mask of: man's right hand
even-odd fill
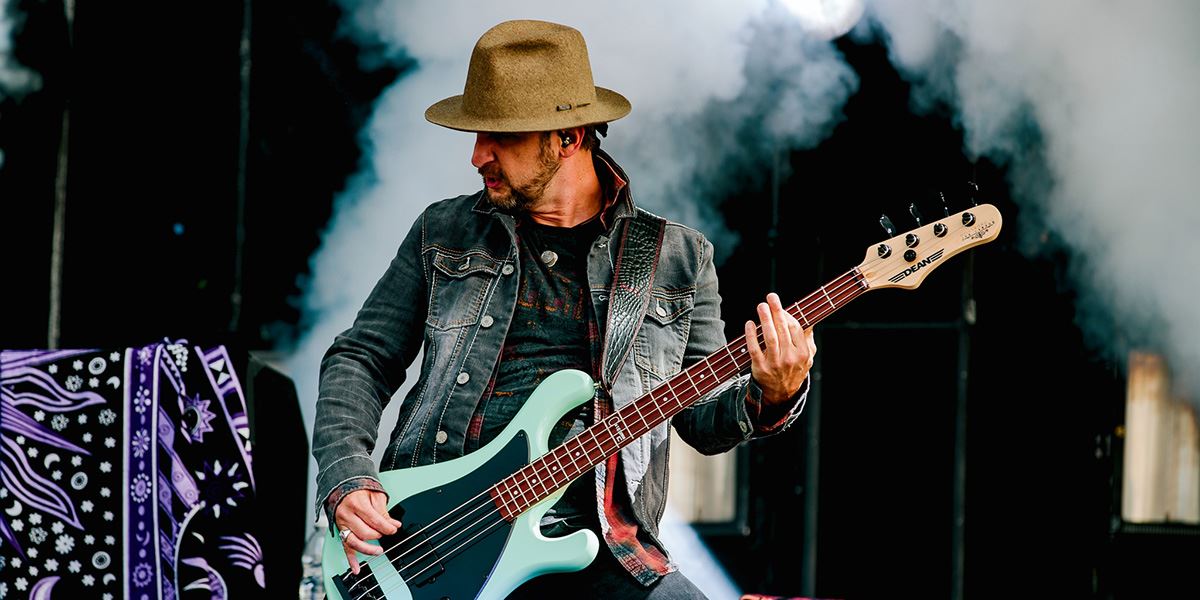
[[[360,569],[356,551],[364,554],[378,555],[383,553],[383,548],[366,542],[378,539],[385,535],[395,534],[401,526],[401,522],[390,517],[386,507],[387,495],[375,490],[362,489],[347,494],[338,505],[335,515],[335,525],[339,532],[349,529],[351,533],[343,539],[343,547],[352,571],[356,576]]]

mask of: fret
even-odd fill
[[[642,421],[642,431],[649,431],[654,428],[652,424],[648,421],[642,413],[641,408],[645,403],[644,399],[641,401],[635,402],[630,410]]]
[[[551,469],[554,475],[562,475],[563,479],[564,484],[568,478],[563,473],[563,467],[559,457],[560,453],[557,448],[547,453],[554,459],[554,464]],[[555,481],[555,487],[559,486],[560,482]]]
[[[811,328],[811,324],[801,310],[798,303],[796,306],[796,315],[797,319],[801,322],[804,328]]]
[[[670,400],[673,404],[675,409],[682,409],[683,405],[678,395],[671,384],[671,379],[666,379],[662,387],[665,387],[670,396]],[[674,409],[672,412],[676,412]]]
[[[724,378],[715,372],[712,366],[712,361],[708,358],[702,360],[712,375],[713,379],[713,387],[717,386]]]
[[[696,392],[697,400],[702,394],[692,379],[688,371],[680,372],[688,382],[694,388],[692,389]]]
[[[829,296],[826,290],[825,286],[821,286],[820,289],[822,293],[825,297],[828,302],[829,302],[830,306],[836,310],[837,307]]]
[[[655,397],[654,392],[656,392],[658,388],[647,394],[650,401],[650,405],[654,407],[658,412],[661,419],[665,420],[667,417],[666,413],[663,411],[660,402],[661,398]]]

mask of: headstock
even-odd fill
[[[886,239],[877,245],[867,249],[865,260],[857,267],[870,289],[893,287],[912,289],[918,287],[926,276],[949,258],[968,249],[994,240],[1002,227],[1002,218],[997,208],[990,204],[981,204]],[[921,217],[910,208],[919,224]],[[885,230],[892,224],[885,217],[880,221],[888,221]]]

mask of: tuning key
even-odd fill
[[[942,192],[938,192],[939,197],[942,203],[943,207],[944,216],[949,217],[951,213],[945,194]]]
[[[890,238],[896,235],[896,229],[894,225],[887,215],[883,214],[879,220],[880,225],[885,231]]]
[[[922,216],[917,207],[915,203],[910,203],[909,211],[912,216],[918,227],[923,225],[923,220]]]
[[[971,202],[973,206],[978,206],[978,202],[977,197],[980,189],[977,183],[973,181],[968,181],[968,185],[971,190],[969,196]]]

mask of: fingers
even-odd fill
[[[367,525],[384,535],[391,535],[396,533],[400,526],[400,522],[391,518],[387,511],[386,504],[386,498],[383,494],[375,493],[370,495],[371,505],[368,510],[357,513],[358,515]]]
[[[758,306],[758,313],[762,334],[765,353],[768,362],[772,361],[779,353],[780,348],[779,343],[779,337],[775,325],[774,315],[772,313],[773,308],[766,303],[760,303]]]
[[[371,555],[378,555],[383,553],[383,549],[376,545],[370,544],[361,540],[352,532],[346,538],[343,543],[343,548],[353,575],[359,575],[360,565],[357,554],[360,553]]]
[[[752,366],[760,371],[763,368],[765,361],[764,353],[760,344],[757,339],[756,327],[753,321],[747,321],[744,325],[745,337],[746,343],[751,359]]]

